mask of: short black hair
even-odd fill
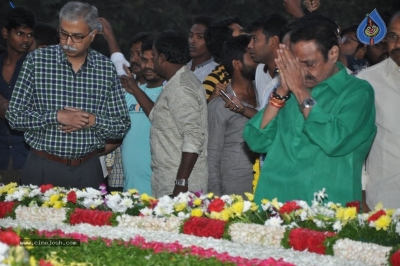
[[[151,35],[143,42],[142,43],[141,48],[142,52],[145,51],[152,50],[153,45],[155,38],[153,35]]]
[[[232,37],[228,38],[225,42],[222,49],[221,60],[222,65],[224,66],[227,73],[231,76],[232,76],[234,70],[232,65],[232,61],[235,60],[240,60],[243,64],[243,57],[244,55],[247,51],[247,47],[251,39],[249,35],[238,35],[240,36]]]
[[[291,34],[291,42],[292,44],[296,43],[300,41],[315,41],[317,46],[324,57],[325,61],[328,59],[328,54],[331,48],[338,45],[338,39],[336,33],[336,22],[330,22],[326,17],[309,15],[310,16],[305,16],[299,19],[297,24],[295,28]]]
[[[190,58],[189,44],[186,36],[174,31],[164,31],[157,36],[153,44],[159,54],[164,54],[166,61],[173,64],[186,64],[189,62]]]
[[[11,29],[26,28],[35,29],[36,23],[34,16],[30,11],[24,8],[20,7],[16,7],[6,14],[4,26],[9,32]]]
[[[281,28],[279,35],[279,39],[281,43],[286,34],[291,33],[294,29],[296,26],[298,22],[298,19],[293,19],[289,21]]]
[[[214,18],[213,18],[210,16],[205,15],[202,15],[195,17],[192,25],[197,24],[201,24],[206,26],[206,28],[210,27],[213,22],[214,22]]]
[[[129,48],[131,48],[133,44],[140,42],[145,42],[148,37],[152,35],[152,33],[150,32],[141,32],[139,33],[138,33],[132,37],[129,41]]]
[[[40,22],[39,21],[36,25],[35,30],[35,37],[36,45],[46,45],[46,46],[50,45],[54,45],[59,43],[59,39],[58,34],[56,28],[46,23]]]
[[[275,13],[271,13],[266,15],[265,15],[256,19],[252,21],[248,27],[247,33],[248,32],[250,33],[258,30],[262,30],[263,34],[265,35],[267,40],[271,37],[274,36],[279,36],[279,35],[281,28],[288,22],[280,15]]]
[[[204,37],[208,51],[212,54],[215,60],[219,60],[221,57],[222,48],[225,40],[232,36],[233,30],[229,26],[234,23],[240,24],[240,20],[236,17],[229,17],[217,21],[212,24],[205,30]]]
[[[342,37],[346,34],[354,32],[355,34],[357,31],[358,25],[352,25],[346,28],[341,30],[340,36]]]

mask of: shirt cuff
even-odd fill
[[[115,65],[118,75],[126,75],[126,73],[124,69],[123,70],[123,65],[125,65],[128,67],[130,67],[130,63],[126,60],[123,54],[119,52],[115,52],[117,53],[113,53],[110,58],[114,65]]]
[[[196,147],[197,146],[191,143],[184,143],[182,146],[182,152],[184,152],[200,154],[200,150]]]

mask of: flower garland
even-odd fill
[[[360,202],[352,202],[343,206],[331,202],[323,203],[327,196],[324,189],[314,194],[315,199],[310,206],[306,202],[297,200],[281,203],[275,199],[271,201],[263,199],[259,208],[254,201],[254,195],[247,193],[246,198],[236,195],[224,195],[216,198],[212,193],[207,194],[189,192],[180,194],[174,198],[167,196],[155,199],[145,194],[139,194],[137,190],[131,190],[127,192],[118,192],[106,195],[104,191],[88,188],[83,190],[59,188],[51,185],[33,186],[19,186],[11,184],[0,187],[0,212],[5,217],[16,217],[18,221],[46,221],[50,217],[56,225],[65,221],[72,224],[87,223],[95,225],[131,226],[148,230],[164,230],[176,233],[181,225],[189,234],[239,240],[241,234],[248,243],[256,243],[250,238],[259,239],[260,245],[275,245],[282,238],[281,245],[285,247],[312,251],[323,254],[335,254],[333,247],[339,238],[373,243],[379,246],[390,247],[395,255],[400,246],[400,210],[386,209],[379,203],[371,213],[358,214]],[[235,223],[249,223],[249,230],[236,231]],[[257,237],[256,224],[264,224],[265,229]],[[274,234],[268,235],[269,228],[278,228]],[[141,222],[144,216],[152,222]],[[209,226],[214,229],[224,227],[224,230],[205,229]],[[163,221],[160,225],[156,225],[158,221]]]

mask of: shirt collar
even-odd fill
[[[323,81],[319,84],[316,86],[322,85],[325,83],[334,91],[338,94],[340,93],[343,86],[344,86],[344,82],[342,81],[346,80],[349,75],[347,72],[346,68],[342,63],[338,62],[336,62],[336,66],[338,67],[339,71],[332,76],[327,79]]]
[[[197,64],[195,68],[197,68],[195,69],[200,68],[208,64],[213,62],[214,60],[214,59],[212,56],[210,59],[198,65]],[[187,65],[191,68],[193,62],[193,58]]]
[[[387,77],[392,73],[395,71],[399,72],[400,71],[400,67],[389,57],[389,58],[385,60],[387,60],[386,67],[386,75]]]
[[[89,47],[88,50],[87,56],[84,64],[85,66],[94,67],[96,66],[97,60],[97,56],[94,50]],[[61,44],[59,44],[57,50],[58,50],[57,57],[57,63],[63,63],[67,64],[69,63],[66,55],[62,49],[61,46]]]

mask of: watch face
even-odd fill
[[[315,106],[316,102],[313,98],[307,98],[306,100],[305,98],[304,105],[307,109],[308,108]]]

